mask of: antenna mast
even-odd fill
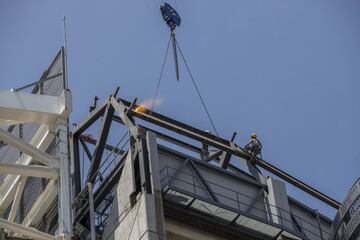
[[[63,75],[64,81],[64,88],[67,89],[68,87],[68,78],[67,61],[67,33],[66,18],[67,17],[63,16],[63,21],[64,39],[64,44],[63,49],[64,47],[63,56],[63,67],[64,71]]]

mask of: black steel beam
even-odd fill
[[[209,156],[206,160],[208,162],[212,161],[213,160],[219,159],[219,158],[223,153],[223,151],[219,150],[214,153],[210,155]]]
[[[225,152],[224,156],[221,159],[219,163],[219,165],[220,167],[225,169],[227,168],[229,163],[232,156],[232,154],[228,152]]]
[[[340,208],[340,204],[339,202],[324,194],[320,192],[314,188],[299,180],[267,162],[261,159],[257,159],[257,165],[268,171],[285,180],[289,183],[313,196],[318,199],[326,203],[336,209]]]
[[[108,103],[108,101],[104,101],[101,105],[92,111],[82,122],[77,124],[77,126],[73,129],[72,134],[75,135],[79,135],[82,133],[89,127],[99,118],[103,115],[107,107]]]
[[[92,152],[91,154],[90,150],[83,139],[83,138],[80,137],[79,140],[89,160],[92,160]]]
[[[149,131],[156,133],[157,137],[164,140],[179,146],[184,147],[184,148],[200,154],[202,149],[189,143],[179,140],[168,135],[164,134],[152,129],[145,127],[142,125],[137,125],[140,127]],[[238,173],[242,175],[246,175],[251,178],[253,179],[253,177],[240,169],[237,167],[229,163],[228,168],[229,169],[234,172]],[[218,158],[221,152],[222,151],[217,151],[217,152],[210,156],[209,155],[210,160],[208,161],[212,160],[219,161]],[[113,116],[113,120],[119,123],[124,124],[118,116]],[[205,165],[213,167],[217,169],[219,169],[218,168],[211,164],[210,165],[205,163],[204,162]],[[231,173],[228,171],[224,170],[221,172],[226,173]],[[184,158],[186,159],[190,156],[188,156]],[[165,147],[163,146],[159,145],[163,148]],[[198,159],[192,159],[193,161]],[[175,152],[170,152],[173,153]]]
[[[157,138],[161,139],[179,146],[197,153],[201,153],[201,148],[177,139],[175,138],[159,132],[159,131],[154,130],[141,125],[138,126],[148,131],[154,132],[156,134]]]
[[[226,152],[224,156],[221,159],[219,165],[221,168],[225,168],[225,169],[227,168],[229,163],[232,156],[232,154],[228,152]],[[234,132],[230,141],[230,144],[232,144],[236,136],[236,132]]]
[[[251,155],[247,154],[240,148],[230,144],[230,141],[218,137],[211,134],[175,120],[151,111],[147,109],[143,110],[145,111],[139,112],[134,111],[133,116],[137,117],[141,119],[178,133],[185,136],[192,138],[237,156],[244,159],[249,160],[251,159]],[[270,172],[291,184],[333,207],[338,210],[340,203],[332,198],[290,175],[269,163],[261,159],[256,158],[256,164],[266,170]],[[126,107],[129,107],[131,103],[125,100],[119,99]]]
[[[79,146],[79,140],[77,135],[72,135],[72,133],[70,139],[70,143],[71,147],[70,148],[72,152],[74,168],[73,182],[74,186],[75,196],[81,192],[81,170]]]
[[[299,232],[299,235],[304,236],[305,236],[305,233],[301,225],[297,220],[293,214],[291,212],[290,215],[293,222],[296,227],[296,229],[295,230]]]
[[[234,150],[229,147],[229,141],[216,136],[183,123],[167,117],[163,115],[157,113],[144,108],[144,111],[133,111],[133,115],[139,118],[155,124],[173,131],[178,132],[178,133],[200,141],[205,141],[203,142],[212,145],[216,144],[226,148],[229,150]],[[121,99],[120,100],[128,109],[131,103],[125,100]],[[140,106],[136,105],[135,109]]]
[[[96,179],[96,172],[97,172],[100,165],[103,154],[105,148],[106,142],[109,132],[112,120],[112,117],[114,113],[114,109],[112,105],[108,104],[105,112],[102,125],[98,139],[97,143],[96,144],[94,152],[92,156],[91,162],[86,180],[86,182],[94,183]]]
[[[149,160],[148,151],[146,143],[146,139],[144,135],[143,134],[140,141],[135,144],[139,144],[138,148],[139,170],[140,170],[141,186],[143,188],[143,192],[149,193],[150,194],[152,193],[152,189],[150,171]]]

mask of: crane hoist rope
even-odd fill
[[[175,35],[175,27],[180,26],[181,20],[179,15],[174,8],[167,3],[165,3],[160,6],[160,10],[163,18],[166,23],[170,29],[170,38],[166,50],[159,77],[156,88],[152,104],[151,105],[151,112],[157,99],[158,93],[162,78],[165,64],[170,44],[172,41],[172,45],[174,60],[176,76],[177,81],[180,80],[178,60],[177,54],[177,50],[179,50],[182,59],[184,63],[192,81],[194,87],[198,95],[209,120],[216,135],[219,136],[218,132],[212,119],[210,113],[202,96],[193,76],[191,72],[188,64],[180,47]]]

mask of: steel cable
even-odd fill
[[[191,79],[194,86],[202,103],[202,104],[207,115],[214,130],[217,136],[219,136],[218,132],[217,131],[213,121],[208,110],[204,100],[201,95],[198,87],[195,81],[187,63],[179,45],[176,39],[175,42],[178,48],[183,61],[186,67]]]
[[[158,92],[160,85],[164,69],[167,57],[170,44],[171,40],[171,36],[172,38],[171,34],[167,45],[167,46],[164,58],[162,65],[160,74],[157,84],[155,92],[151,106],[151,111],[152,113],[155,103],[155,102],[157,98]]]

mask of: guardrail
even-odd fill
[[[98,200],[98,192],[106,182],[110,178],[113,173],[121,164],[126,156],[129,145],[129,139],[126,131],[122,138],[118,142],[112,151],[105,149],[103,158],[101,164],[90,180],[95,179],[93,186],[93,189],[95,201],[95,213],[94,211],[96,233],[102,234],[107,220],[110,213],[110,207],[112,203],[114,195],[112,191],[106,193],[105,199],[102,199],[106,201],[100,201],[99,205],[97,204]],[[76,196],[73,202],[73,207],[75,210],[75,216],[77,219],[81,219],[85,216],[89,209],[88,194],[88,188],[84,187],[82,191]]]
[[[161,183],[165,195],[172,191],[181,194],[186,208],[194,207],[194,203],[197,200],[226,210],[235,213],[232,219],[227,219],[232,225],[241,217],[253,219],[274,227],[280,230],[275,235],[281,234],[284,230],[284,233],[289,233],[302,239],[317,240],[323,240],[328,239],[329,233],[321,229],[321,225],[315,225],[300,217],[288,211],[263,201],[263,199],[259,200],[245,194],[210,181],[202,179],[211,189],[211,194],[219,200],[215,201],[210,194],[207,196],[203,193],[208,193],[209,189],[202,185],[196,175],[168,166],[166,166],[160,171]],[[210,214],[219,216],[222,215],[208,209]],[[259,204],[253,202],[260,203],[265,208],[258,208]],[[232,215],[228,213],[227,216]]]

